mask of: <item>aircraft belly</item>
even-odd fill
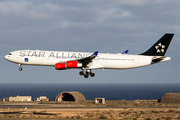
[[[119,61],[110,61],[106,62],[102,62],[105,63],[103,65],[105,69],[126,69],[134,67],[136,65],[134,63]]]
[[[135,59],[134,61],[130,61],[126,60],[128,61],[124,60],[113,60],[101,61],[101,62],[99,61],[100,64],[104,66],[105,69],[128,69],[140,67],[145,66],[151,65],[151,60],[149,59]]]

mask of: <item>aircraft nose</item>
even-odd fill
[[[4,57],[7,61],[9,57],[8,56],[8,55],[5,55]]]

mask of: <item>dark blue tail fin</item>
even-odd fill
[[[172,39],[174,35],[175,34],[167,33],[163,36],[163,37],[158,40],[150,49],[145,52],[139,55],[157,56],[164,56]]]

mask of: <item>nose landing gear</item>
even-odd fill
[[[23,70],[22,65],[23,64],[19,64],[19,68],[20,66],[19,71],[22,71]]]
[[[82,71],[79,72],[79,75],[82,75],[80,76],[84,75],[84,78],[88,78],[90,74],[91,77],[93,77],[95,76],[95,73],[92,73],[91,69],[86,70],[86,71],[85,73],[83,68]]]

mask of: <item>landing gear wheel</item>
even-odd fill
[[[87,73],[86,75],[85,73],[84,78],[88,78],[89,77]]]
[[[87,69],[85,72],[83,67],[79,73],[79,75],[83,76],[82,75],[85,77],[83,78],[88,78],[89,76],[94,77],[95,75],[96,74],[92,73],[91,69]]]
[[[20,68],[19,67],[19,71],[22,71],[24,69]]]
[[[93,77],[96,75],[93,73],[91,73],[90,76]]]
[[[86,71],[86,74],[89,75],[90,73]]]
[[[81,71],[80,70],[79,75],[84,75],[84,73],[85,72]]]
[[[92,73],[91,70],[92,69],[88,69],[87,71],[86,69],[86,74],[90,75]]]
[[[22,68],[22,64],[19,64],[19,68],[20,66],[19,71],[20,71],[24,70]]]

